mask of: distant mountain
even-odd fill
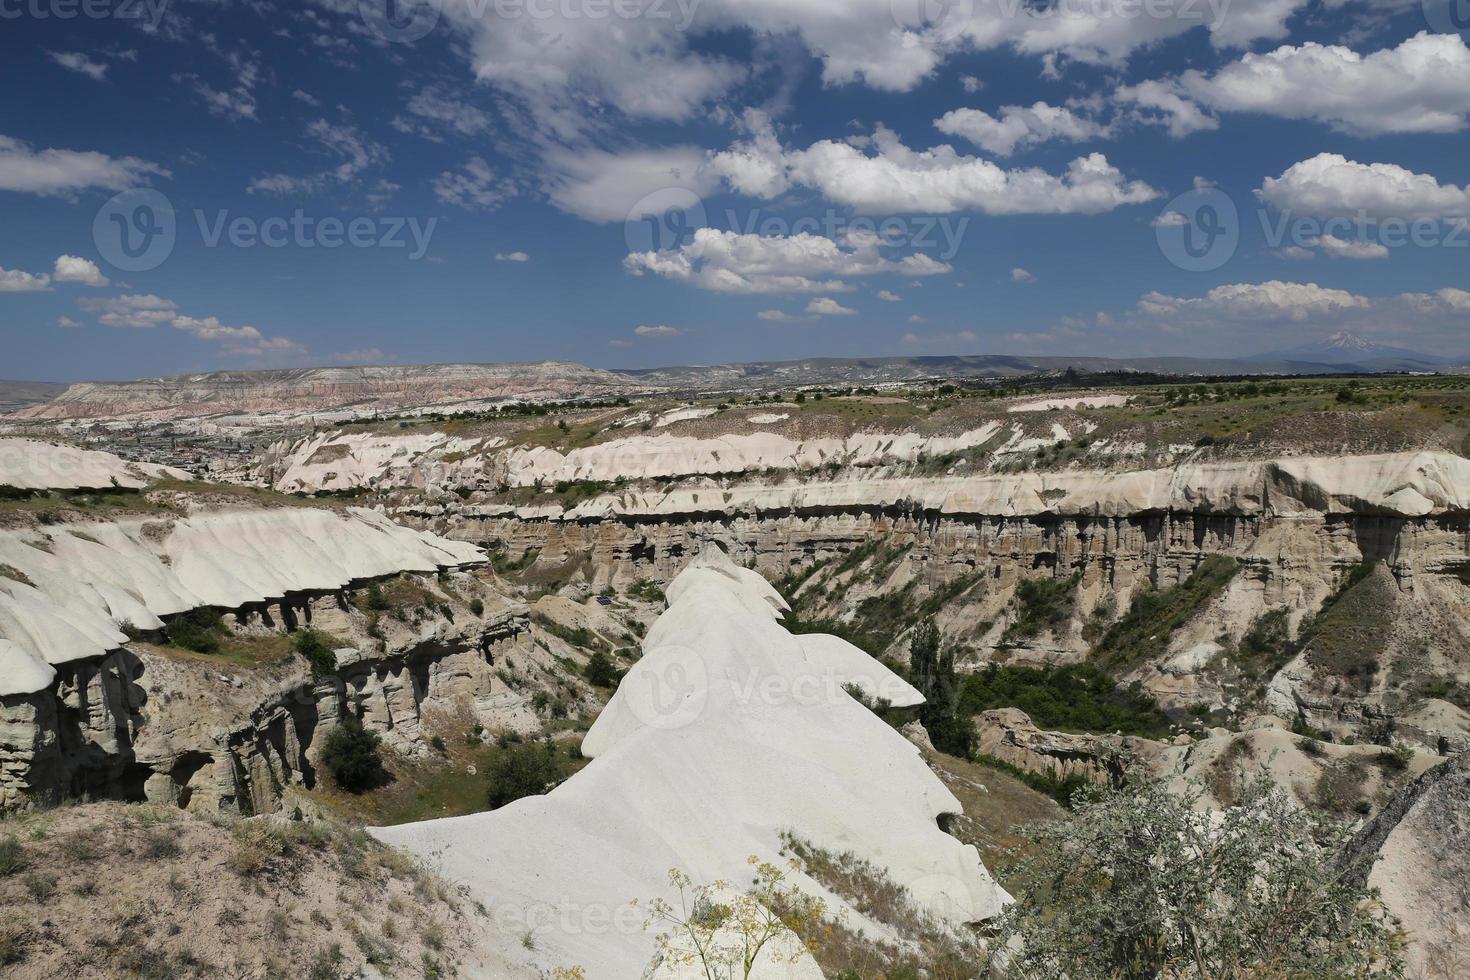
[[[11,412],[27,406],[47,401],[63,392],[67,388],[66,384],[28,381],[10,381],[0,380],[0,414]]]
[[[1458,364],[1467,361],[1466,357],[1428,354],[1400,347],[1381,344],[1345,331],[1340,331],[1321,340],[1284,350],[1270,352],[1248,358],[1252,362],[1275,360],[1298,360],[1337,365],[1352,365],[1371,370],[1422,370],[1448,364]]]

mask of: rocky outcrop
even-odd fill
[[[138,489],[160,478],[187,480],[192,476],[180,470],[155,464],[126,461],[110,453],[80,449],[69,445],[48,443],[30,439],[0,438],[0,487],[21,491]]]
[[[1011,708],[984,711],[975,718],[978,752],[1027,772],[1063,781],[1079,778],[1098,785],[1121,785],[1131,767],[1150,766],[1164,753],[1161,743],[1132,736],[1071,734],[1040,730],[1022,710]]]
[[[786,834],[870,863],[945,928],[960,928],[996,915],[1009,897],[987,874],[975,849],[942,832],[938,819],[961,810],[959,802],[929,770],[918,749],[845,691],[846,684],[887,693],[895,703],[914,704],[919,694],[876,661],[835,637],[792,636],[777,623],[783,600],[764,580],[712,549],[688,564],[667,590],[670,605],[643,641],[644,656],[630,670],[582,744],[593,763],[546,795],[525,797],[491,813],[374,829],[375,836],[436,860],[443,872],[489,906],[502,948],[544,970],[579,966],[595,977],[643,976],[658,948],[655,933],[635,914],[617,916],[633,899],[673,898],[666,870],[679,867],[696,883],[748,881],[752,857],[778,864]],[[800,870],[789,873],[790,884],[825,899],[848,929],[879,937],[891,933]],[[763,954],[750,977],[820,976],[803,952],[795,974]],[[538,932],[531,944],[514,924],[572,915],[562,927]],[[598,921],[612,927],[596,927],[586,910],[600,910]]]
[[[1379,890],[1386,908],[1403,922],[1409,934],[1408,960],[1416,974],[1434,980],[1463,977],[1470,962],[1470,845],[1470,756],[1463,754],[1429,770],[1397,793],[1375,819],[1364,826],[1338,860],[1341,867]]]
[[[409,584],[426,599],[410,618],[370,617],[361,610],[365,589],[302,596],[233,613],[226,620],[237,636],[267,652],[261,662],[246,664],[138,640],[100,657],[72,660],[58,667],[53,683],[39,691],[0,698],[0,807],[86,796],[166,803],[199,812],[259,813],[274,810],[289,786],[313,787],[321,738],[344,718],[356,717],[399,755],[426,755],[435,720],[466,730],[478,723],[487,729],[523,727],[527,699],[497,673],[497,663],[523,652],[528,624],[526,607],[499,599],[466,574],[441,591],[430,577]],[[336,671],[323,677],[288,652],[287,620],[353,644],[336,650]]]

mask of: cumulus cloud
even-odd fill
[[[1009,105],[1001,108],[999,118],[979,109],[963,108],[950,111],[934,121],[935,127],[941,132],[964,139],[995,155],[1008,156],[1019,150],[1052,140],[1074,142],[1110,137],[1111,129],[1095,120],[1074,112],[1068,108],[1055,106],[1039,101],[1030,106]]]
[[[458,171],[445,171],[433,179],[432,186],[436,198],[441,202],[468,210],[488,211],[497,208],[516,193],[514,183],[507,179],[499,178],[483,158],[477,156],[472,158]]]
[[[1148,293],[1138,304],[1139,312],[1154,316],[1167,316],[1185,314],[1222,316],[1234,319],[1303,321],[1346,311],[1363,310],[1372,306],[1372,300],[1343,290],[1322,287],[1314,283],[1297,283],[1272,280],[1257,284],[1238,283],[1216,287],[1200,298],[1182,298],[1157,292]]]
[[[287,338],[267,336],[253,326],[229,326],[213,316],[199,318],[179,313],[176,302],[151,294],[125,294],[115,297],[78,299],[78,307],[95,315],[103,326],[145,329],[167,326],[202,340],[219,344],[226,355],[250,359],[301,354],[306,350],[301,344]]]
[[[769,309],[758,312],[757,316],[760,320],[772,322],[799,322],[805,319],[811,319],[793,315],[778,309]]]
[[[634,334],[640,337],[670,337],[682,335],[685,331],[669,325],[638,325],[633,330]]]
[[[903,297],[886,289],[880,290],[877,294],[878,299],[885,302],[901,302]]]
[[[18,270],[8,270],[0,267],[0,292],[35,292],[48,291],[50,287],[50,276],[44,273],[34,274]]]
[[[524,263],[530,261],[530,257],[525,251],[515,251],[507,253],[496,253],[495,260],[503,262]]]
[[[1178,76],[1120,89],[1116,98],[1159,113],[1152,120],[1168,126],[1175,136],[1218,125],[1208,112],[1250,112],[1290,119],[1310,119],[1360,137],[1393,133],[1446,133],[1464,130],[1470,111],[1470,47],[1458,36],[1421,33],[1393,47],[1362,55],[1345,46],[1310,43],[1283,46],[1267,53],[1248,53],[1210,75],[1194,69]]]
[[[763,236],[700,227],[679,249],[630,253],[623,262],[626,269],[635,276],[650,273],[712,291],[735,293],[822,293],[847,292],[855,288],[845,279],[886,273],[919,276],[951,273],[952,267],[919,253],[892,260],[882,254],[880,241],[875,235],[849,234],[842,242],[805,232],[789,236]]]
[[[61,255],[55,261],[52,279],[57,282],[73,282],[95,287],[104,287],[110,284],[109,279],[103,275],[95,263],[85,258],[68,255]]]
[[[752,160],[761,160],[782,178],[764,181],[768,194],[792,183],[814,188],[829,200],[864,212],[945,214],[971,210],[991,214],[1093,214],[1158,198],[1159,192],[1142,181],[1128,181],[1101,153],[1075,159],[1061,176],[1036,168],[1007,170],[984,158],[962,155],[945,143],[920,152],[904,146],[893,132],[880,125],[867,147],[825,139],[803,150],[781,150],[755,140],[735,148],[743,168],[732,167],[729,156],[712,157],[712,168],[748,194],[756,188],[747,175],[755,169]]]
[[[856,315],[858,311],[852,308],[845,307],[830,297],[819,297],[809,301],[805,308],[806,313],[816,316],[841,315],[841,316]]]
[[[1016,267],[1011,270],[1010,277],[1013,282],[1025,284],[1034,283],[1036,280],[1036,276],[1024,268]]]
[[[57,149],[36,150],[29,144],[10,137],[0,136],[0,190],[50,196],[73,197],[78,191],[94,188],[117,190],[144,184],[149,176],[170,176],[169,171],[155,164],[133,157],[113,158],[98,152]]]
[[[1470,216],[1470,188],[1440,183],[1433,175],[1416,173],[1395,164],[1381,163],[1364,164],[1349,160],[1340,154],[1323,153],[1293,165],[1276,178],[1267,177],[1257,193],[1260,198],[1281,210],[1324,218],[1365,214],[1372,218],[1443,219]]]
[[[1389,251],[1387,247],[1379,243],[1343,239],[1331,234],[1323,234],[1312,243],[1332,257],[1356,260],[1366,260],[1385,259],[1389,257]]]

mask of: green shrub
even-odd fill
[[[1007,644],[1035,637],[1045,632],[1054,631],[1062,627],[1073,613],[1077,585],[1080,581],[1080,575],[1074,575],[1064,579],[1027,579],[1018,584],[1016,592],[1018,615],[1006,630],[1002,643]]]
[[[336,672],[337,666],[335,653],[323,634],[313,629],[304,629],[297,632],[293,638],[293,649],[308,662],[314,678],[319,680]]]
[[[219,611],[202,607],[176,617],[166,625],[167,636],[172,644],[191,651],[203,654],[215,654],[219,652],[222,639],[226,632]]]
[[[380,739],[376,734],[364,729],[358,719],[348,716],[327,735],[322,748],[321,761],[340,788],[355,793],[365,790],[375,782],[382,770],[382,760],[379,750]]]
[[[23,850],[20,842],[15,836],[8,836],[0,840],[0,877],[9,876],[24,867]]]
[[[1198,806],[1199,790],[1178,794],[1157,783],[1080,795],[1071,818],[1029,829],[1030,854],[1016,876],[1032,884],[1000,918],[998,935],[989,948],[1007,953],[1006,976],[1067,977],[1071,980],[1164,977],[1358,977],[1403,975],[1403,944],[1395,922],[1365,884],[1366,869],[1340,867],[1333,859],[1351,837],[1346,827],[1300,806],[1263,776],[1247,788],[1243,803],[1216,815]]]
[[[616,687],[621,678],[622,674],[616,667],[608,656],[599,650],[594,653],[582,670],[584,678],[594,686],[611,689]]]
[[[364,601],[365,607],[370,611],[382,612],[390,609],[390,604],[380,584],[376,581],[369,584]]]
[[[477,617],[483,617],[485,609],[484,602],[478,598],[474,598],[469,601],[468,606],[471,613]]]
[[[991,664],[981,671],[964,678],[960,704],[970,713],[1011,706],[1025,712],[1040,729],[1087,733],[1120,733],[1154,738],[1168,737],[1171,721],[1154,700],[1140,690],[1120,690],[1111,675],[1092,664],[1077,664],[1056,668],[1032,668]]]
[[[565,768],[563,758],[550,743],[514,745],[501,750],[491,761],[488,767],[489,790],[487,798],[490,810],[494,810],[523,797],[546,793],[565,778]]]

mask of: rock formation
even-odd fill
[[[791,636],[777,624],[783,600],[759,575],[736,566],[718,550],[705,550],[668,587],[669,607],[643,641],[644,656],[630,671],[583,743],[592,764],[548,795],[527,797],[493,813],[378,829],[379,838],[435,860],[443,872],[488,905],[509,949],[528,936],[522,955],[539,968],[582,966],[593,977],[638,977],[655,954],[654,938],[627,903],[670,894],[665,871],[680,868],[698,883],[747,881],[749,856],[778,861],[783,832],[868,860],[907,889],[919,905],[953,927],[993,917],[1008,898],[982,867],[977,852],[939,830],[937,820],[960,804],[929,770],[917,749],[843,690],[853,683],[898,705],[916,704],[919,694],[874,660],[833,636]],[[848,914],[848,927],[887,938],[885,930],[802,874],[797,884]],[[783,964],[759,964],[756,977],[797,976]]]

